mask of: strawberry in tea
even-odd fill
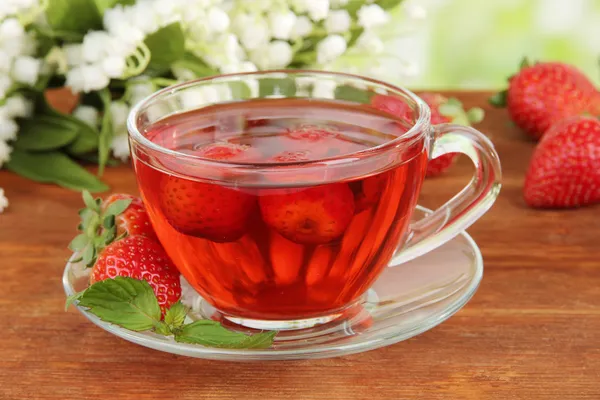
[[[170,116],[147,126],[142,134],[156,145],[178,152],[161,156],[134,149],[134,159],[139,186],[156,233],[178,269],[202,296],[225,315],[260,320],[297,320],[330,315],[357,301],[373,283],[390,259],[406,233],[424,175],[427,159],[422,140],[407,142],[379,156],[372,156],[373,149],[396,139],[413,125],[406,116],[397,119],[375,107],[333,100],[301,99],[255,99],[211,106]]]

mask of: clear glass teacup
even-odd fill
[[[286,70],[225,75],[179,84],[159,91],[139,103],[130,114],[128,124],[133,160],[140,191],[159,239],[181,273],[209,304],[230,321],[251,327],[294,329],[334,320],[359,301],[386,267],[396,267],[445,243],[471,225],[492,206],[500,190],[501,167],[492,143],[476,129],[450,124],[431,126],[429,106],[411,91],[362,77],[338,73]],[[464,153],[475,164],[475,173],[469,185],[435,212],[416,222],[411,221],[429,160],[448,153]]]

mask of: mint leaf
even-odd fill
[[[172,329],[178,328],[182,326],[185,320],[187,313],[187,307],[183,305],[179,300],[171,306],[167,311],[164,318],[164,322]]]
[[[263,346],[259,348],[264,348],[270,346],[275,335],[271,332],[266,336],[262,332],[258,338],[241,333],[232,331],[225,328],[215,321],[205,320],[199,320],[186,325],[175,331],[175,340],[184,343],[198,344],[212,347],[237,349],[244,348],[257,348],[252,346]]]
[[[98,156],[98,163],[99,167],[98,172],[98,176],[102,176],[103,173],[110,154],[110,147],[114,133],[112,123],[112,115],[110,110],[111,100],[111,95],[109,90],[106,88],[98,92],[99,95],[104,107],[104,111],[102,119],[102,125],[99,137]]]
[[[267,331],[248,336],[246,340],[240,344],[237,348],[252,349],[266,349],[271,347],[273,343],[274,339],[278,332],[276,331]]]
[[[115,201],[108,206],[104,213],[104,216],[115,216],[119,215],[125,211],[128,208],[132,201],[132,199],[123,199]]]
[[[124,6],[129,5],[133,5],[135,4],[135,0],[94,0],[96,6],[100,15],[103,15],[106,10],[110,8],[112,8],[119,4]]]
[[[95,283],[85,290],[79,299],[79,305],[88,308],[90,312],[106,322],[112,323],[134,331],[142,331],[149,330],[161,324],[161,311],[157,300],[151,287],[146,281],[125,277],[116,277],[112,279],[107,279]]]
[[[74,294],[67,297],[65,304],[65,310],[66,310],[76,301],[80,299],[84,292],[83,291]]]
[[[96,177],[66,155],[60,152],[55,151],[51,152],[37,153],[26,152],[19,149],[14,149],[8,162],[5,167],[13,172],[32,180],[44,183],[54,183],[66,188],[77,190],[87,189],[91,192],[100,192],[105,191],[109,188]]]
[[[48,23],[53,30],[86,34],[88,30],[102,29],[102,18],[94,2],[90,0],[47,0],[46,17]]]
[[[45,151],[58,149],[69,144],[75,140],[78,135],[78,130],[69,124],[56,117],[45,115],[37,115],[35,118],[27,119],[20,123],[19,134],[13,147],[23,150],[32,151]]]
[[[178,22],[174,22],[147,36],[144,42],[150,51],[151,56],[148,68],[156,70],[161,70],[168,69],[174,62],[183,58],[185,51],[185,38],[181,26]]]

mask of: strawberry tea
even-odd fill
[[[156,234],[177,268],[204,299],[229,320],[250,327],[274,329],[298,329],[338,318],[372,286],[387,265],[395,266],[430,251],[460,233],[486,212],[496,199],[499,190],[500,168],[495,150],[487,138],[474,129],[451,124],[431,126],[431,114],[427,104],[409,91],[357,76],[315,71],[265,71],[212,77],[166,88],[140,102],[129,115],[128,126],[138,184]],[[476,172],[468,187],[432,214],[409,226],[431,154],[435,157],[462,152],[474,162]],[[318,82],[332,91],[315,90]]]
[[[212,167],[188,167],[158,160],[155,165],[142,158],[135,161],[140,188],[158,236],[177,267],[202,296],[224,313],[249,318],[283,320],[314,317],[329,314],[358,299],[369,287],[392,256],[401,237],[405,233],[422,179],[426,160],[421,147],[415,146],[405,161],[384,170],[365,171],[353,179],[336,178],[334,168],[330,177],[311,177],[310,172],[277,176],[258,183],[247,184],[232,171],[228,182],[206,180],[202,170]],[[149,127],[145,135],[155,143],[178,152],[219,162],[278,166],[283,170],[290,165],[358,153],[396,139],[398,132],[404,131],[402,123],[373,108],[346,104],[342,102],[292,99],[262,99],[204,108],[166,118]]]

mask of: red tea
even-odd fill
[[[407,130],[404,123],[367,106],[335,101],[292,99],[260,99],[208,107],[167,117],[146,129],[145,136],[160,146],[201,158],[198,162],[154,157],[134,152],[139,185],[157,235],[177,267],[202,296],[222,312],[237,317],[267,320],[304,319],[332,314],[358,299],[373,283],[405,235],[425,171],[426,157],[422,144],[413,146],[412,152],[392,153],[395,158],[372,164],[367,171],[359,161],[369,153],[364,150],[385,144]],[[352,154],[356,162],[356,171],[336,176],[336,157]],[[316,176],[314,170],[293,169],[299,161],[324,160]],[[237,172],[235,165],[244,164],[256,170],[253,180]],[[261,175],[260,168],[268,168],[272,172]]]

